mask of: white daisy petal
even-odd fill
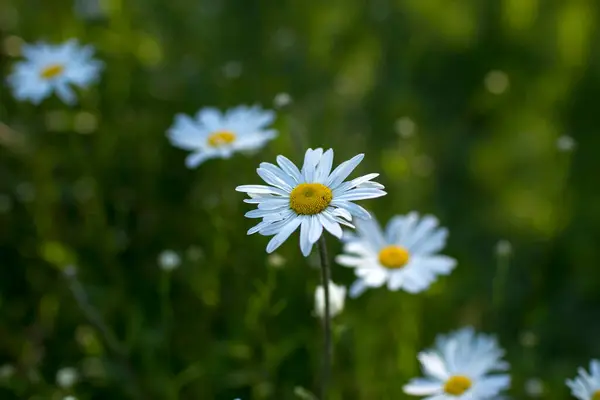
[[[294,218],[287,222],[271,240],[268,244],[266,249],[267,253],[271,253],[283,244],[287,239],[298,227],[302,221],[300,218]]]
[[[317,168],[315,177],[315,181],[320,183],[324,183],[330,174],[333,162],[333,158],[334,154],[332,148],[323,153],[323,155],[320,160]]]
[[[326,183],[325,184],[333,189],[337,188],[352,172],[364,158],[364,154],[359,154],[351,159],[339,165],[330,175]]]
[[[340,226],[335,220],[335,219],[326,212],[318,215],[319,221],[320,223],[326,230],[339,239],[341,239],[343,234],[342,228]]]
[[[433,380],[429,379],[419,378],[413,378],[408,384],[403,387],[403,391],[408,394],[413,395],[419,395],[417,396],[437,394],[443,391],[442,384],[438,381]]]
[[[310,217],[310,222],[311,224],[309,234],[309,240],[311,243],[315,243],[318,241],[322,234],[323,230],[323,226],[320,222],[319,217],[319,215],[315,215]]]
[[[258,168],[257,173],[266,183],[279,188],[287,192],[291,192],[292,188],[286,181],[281,179],[276,175],[270,171],[266,169],[262,168]]]
[[[189,168],[193,168],[199,165],[205,161],[216,156],[212,153],[193,153],[186,157],[185,161],[185,165]]]
[[[299,169],[287,158],[279,154],[276,159],[278,164],[284,172],[288,174],[294,181],[296,183],[301,183],[301,173]]]
[[[334,200],[331,204],[337,207],[343,208],[351,214],[356,217],[362,219],[370,219],[371,217],[367,210],[360,206],[349,201],[341,200]]]
[[[353,201],[371,199],[384,196],[386,192],[376,189],[353,189],[335,198],[338,200]]]
[[[349,290],[349,297],[354,298],[356,298],[366,291],[368,287],[362,279],[357,279],[352,285]]]
[[[312,218],[304,216],[302,219],[300,238],[300,246],[302,254],[306,257],[309,255],[312,249],[313,243],[310,241],[309,236],[312,224]]]
[[[418,354],[418,358],[422,366],[424,374],[437,379],[444,381],[450,377],[443,360],[435,353],[422,352]]]
[[[253,193],[260,194],[276,194],[284,196],[288,193],[281,189],[263,185],[244,185],[236,187],[236,191],[241,192]]]

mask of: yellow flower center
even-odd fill
[[[65,67],[61,64],[49,64],[49,65],[45,67],[40,71],[40,75],[42,79],[50,80],[60,75],[64,72]]]
[[[462,394],[472,387],[472,383],[471,379],[465,376],[461,375],[456,375],[449,378],[445,383],[444,387],[444,391],[448,394],[458,396],[462,395]]]
[[[302,183],[295,187],[290,194],[290,208],[298,214],[301,215],[312,215],[319,214],[327,208],[333,199],[333,194],[330,188],[320,183]]]
[[[379,262],[385,267],[391,269],[398,269],[404,267],[408,262],[410,258],[410,253],[405,248],[400,246],[391,245],[383,248],[379,253]]]
[[[592,396],[592,400],[600,400],[600,390],[596,390],[593,394]]]
[[[232,131],[218,131],[211,134],[208,138],[208,144],[212,147],[218,147],[224,145],[229,144],[235,141],[236,136]]]

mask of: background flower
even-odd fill
[[[406,393],[412,395],[425,396],[429,399],[450,400],[477,400],[494,399],[510,386],[510,375],[492,373],[496,371],[504,371],[508,369],[508,364],[501,360],[504,354],[493,337],[475,333],[472,328],[464,328],[448,335],[438,336],[434,349],[419,353],[419,358],[425,377],[414,379],[403,388]]]
[[[359,278],[350,289],[351,296],[356,297],[369,287],[379,287],[387,283],[388,289],[393,290],[403,289],[411,293],[417,293],[426,289],[436,280],[438,275],[448,275],[457,263],[453,258],[436,254],[444,247],[448,233],[447,229],[438,227],[438,219],[432,216],[420,217],[418,213],[412,212],[405,216],[396,216],[392,218],[383,233],[375,218],[356,222],[358,235],[347,233],[345,237],[344,254],[336,257],[337,263],[349,267],[355,268],[355,273]]]
[[[194,152],[186,158],[186,165],[190,168],[195,167],[207,160],[213,158],[230,158],[234,152],[257,150],[261,148],[269,141],[276,137],[276,130],[266,128],[275,120],[275,112],[267,110],[263,110],[257,106],[250,107],[244,106],[238,106],[223,113],[213,108],[204,108],[197,113],[194,119],[182,114],[178,114],[173,125],[168,131],[168,137],[173,145]]]
[[[330,301],[330,314],[332,318],[343,312],[346,294],[346,288],[329,281]],[[325,308],[324,289],[322,285],[318,285],[315,291],[315,314],[322,318],[325,314]]]
[[[20,100],[28,100],[36,104],[48,97],[54,92],[61,100],[68,104],[74,104],[77,96],[71,86],[84,88],[96,82],[99,78],[104,63],[92,58],[94,51],[92,46],[80,46],[77,39],[72,39],[60,45],[53,45],[42,42],[34,44],[24,44],[21,51],[26,60],[16,63],[13,73],[8,77],[8,82],[12,89],[15,97]]]

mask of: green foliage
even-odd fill
[[[80,104],[69,109],[53,97],[39,106],[15,102],[5,85],[0,87],[0,249],[2,267],[0,289],[0,399],[60,399],[69,392],[81,399],[309,399],[318,392],[322,329],[312,313],[312,297],[319,278],[314,259],[301,257],[296,235],[278,250],[278,263],[265,254],[267,238],[244,234],[253,223],[242,216],[248,208],[234,186],[259,182],[255,167],[281,153],[298,162],[294,134],[302,135],[303,146],[335,148],[337,162],[363,151],[367,156],[356,173],[378,172],[390,195],[366,204],[382,221],[410,210],[435,214],[451,231],[447,253],[460,261],[456,271],[419,296],[374,289],[347,303],[345,311],[336,319],[332,399],[403,399],[402,386],[419,371],[415,354],[432,343],[435,335],[467,325],[498,334],[513,370],[512,398],[526,398],[526,382],[535,377],[544,381],[544,399],[563,400],[569,396],[563,380],[575,375],[576,367],[600,356],[600,281],[598,243],[600,219],[597,155],[600,138],[594,131],[600,82],[596,34],[599,9],[596,1],[355,0],[185,0],[102,0],[98,15],[77,15],[71,1],[10,0],[0,3],[0,76],[7,76],[18,57],[20,44],[43,39],[59,43],[74,36],[95,46],[106,67],[99,85],[80,94]],[[229,107],[244,103],[268,106],[279,92],[290,93],[295,102],[278,113],[280,136],[257,155],[210,161],[193,171],[184,167],[185,152],[170,146],[164,134],[177,112],[193,113],[203,106]],[[167,248],[182,254],[182,266],[168,274],[157,267],[157,256]],[[64,366],[75,366],[82,376],[72,389],[58,388],[55,373]],[[559,151],[556,140],[565,133],[576,138],[575,151]],[[333,281],[349,285],[354,280],[350,271],[334,265]],[[77,282],[100,324],[77,304]],[[508,239],[512,251],[497,256],[496,243]],[[329,237],[331,255],[338,253],[341,245]]]

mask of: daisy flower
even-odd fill
[[[275,235],[268,244],[266,249],[269,254],[279,247],[296,229],[300,227],[300,247],[304,256],[308,256],[313,246],[320,238],[324,229],[340,239],[343,233],[340,224],[352,227],[353,216],[362,219],[369,219],[371,215],[363,208],[352,201],[381,197],[386,194],[383,190],[384,186],[371,180],[380,174],[370,174],[344,182],[365,156],[360,154],[341,164],[331,172],[334,154],[332,149],[324,151],[320,148],[314,150],[309,148],[305,153],[304,162],[301,171],[285,156],[277,156],[277,165],[262,162],[257,170],[259,176],[270,186],[260,185],[251,185],[237,186],[236,191],[245,192],[251,197],[244,202],[257,205],[258,209],[246,213],[247,218],[263,218],[261,222],[249,230],[248,234],[259,233],[266,236]]]
[[[244,106],[239,106],[222,113],[214,108],[203,108],[192,118],[183,114],[176,115],[174,124],[169,128],[167,135],[173,145],[193,152],[187,157],[185,162],[188,168],[194,168],[210,158],[230,158],[234,152],[247,151],[254,151],[261,148],[269,141],[276,137],[277,131],[267,128],[275,120],[275,112],[268,110],[264,110],[257,106],[250,107]]]
[[[336,262],[341,265],[354,268],[359,279],[350,287],[350,296],[355,297],[361,294],[369,287],[380,287],[386,283],[389,290],[404,290],[411,293],[417,293],[426,289],[436,280],[437,275],[448,275],[457,263],[453,258],[436,254],[444,247],[448,233],[447,229],[438,227],[438,220],[432,216],[419,217],[418,213],[412,212],[405,216],[396,216],[392,218],[383,232],[375,219],[356,222],[358,235],[347,233],[345,237],[344,254],[336,257]]]
[[[42,42],[30,45],[24,45],[21,50],[25,60],[17,63],[13,73],[9,76],[7,81],[17,99],[38,104],[54,92],[64,103],[73,104],[78,100],[72,86],[84,88],[97,81],[104,64],[92,58],[94,51],[92,46],[80,46],[76,38],[59,45],[52,45]]]
[[[330,312],[330,316],[333,317],[339,314],[343,311],[345,302],[346,292],[346,287],[329,282],[329,288],[330,296],[329,300]],[[325,306],[324,289],[322,285],[319,285],[315,291],[315,313],[317,316],[322,318],[325,314]]]
[[[464,328],[448,335],[438,336],[434,349],[419,353],[418,357],[425,377],[412,379],[403,389],[408,395],[427,396],[424,400],[467,400],[496,399],[502,391],[510,387],[510,377],[506,374],[489,374],[493,371],[506,371],[509,367],[507,363],[501,360],[505,352],[498,345],[496,339],[492,336],[481,334],[476,334],[472,328]]]
[[[567,386],[571,389],[571,393],[578,399],[583,400],[600,400],[600,360],[592,360],[590,363],[590,371],[589,373],[582,368],[578,368],[578,375],[575,379],[566,381]]]

